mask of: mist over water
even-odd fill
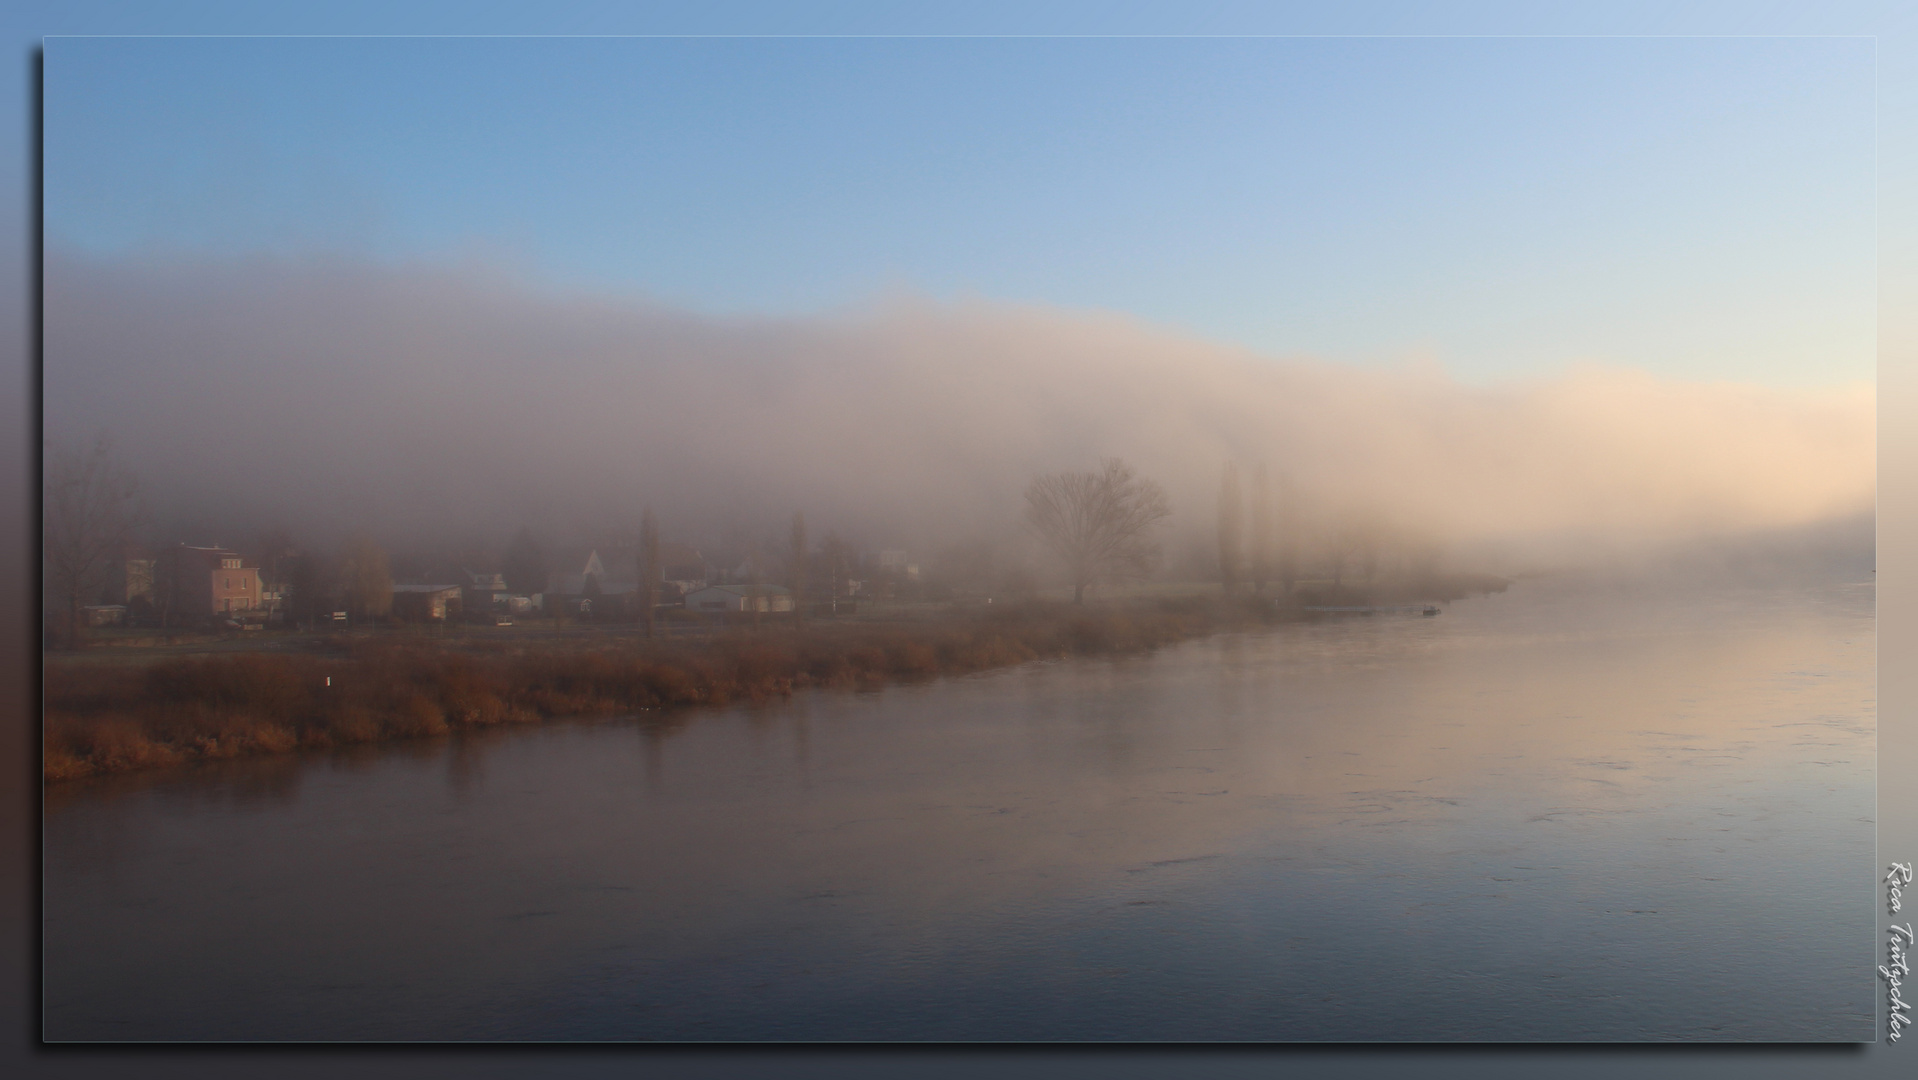
[[[238,535],[279,523],[319,543],[367,530],[390,543],[497,543],[522,524],[573,535],[635,527],[643,503],[657,507],[672,534],[774,527],[796,510],[876,547],[1015,535],[1024,486],[1032,476],[1119,455],[1170,492],[1175,545],[1206,542],[1224,462],[1261,463],[1293,485],[1293,518],[1306,535],[1361,517],[1502,569],[1649,556],[1710,537],[1819,549],[1837,533],[1867,534],[1874,487],[1874,396],[1868,384],[1809,391],[1675,381],[1604,365],[1492,388],[1461,385],[1435,368],[1361,369],[1258,355],[1112,314],[899,296],[856,309],[795,318],[714,318],[633,298],[553,293],[486,266],[381,265],[342,258],[228,260],[155,254],[102,260],[55,250],[46,258],[45,419],[51,439],[110,432],[144,479],[149,503],[173,529]]]

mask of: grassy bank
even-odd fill
[[[767,627],[696,642],[650,641],[628,637],[526,642],[450,642],[341,639],[324,652],[300,655],[242,653],[114,667],[52,662],[46,668],[44,776],[53,780],[181,763],[444,734],[455,729],[774,699],[806,687],[870,688],[892,681],[962,674],[1050,657],[1130,653],[1235,625],[1291,617],[1290,611],[1253,604],[1190,600],[1087,609],[1037,604],[928,622]]]

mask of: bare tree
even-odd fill
[[[1272,512],[1265,465],[1261,462],[1255,467],[1253,484],[1252,541],[1250,568],[1255,594],[1262,595],[1272,570]]]
[[[746,582],[753,627],[756,631],[762,623],[762,605],[766,602],[758,587],[762,584],[762,564],[764,560],[759,542],[755,541],[748,554]]]
[[[1376,511],[1364,510],[1349,515],[1343,529],[1344,541],[1366,584],[1372,583],[1377,577],[1382,557],[1392,544],[1391,527]]]
[[[180,546],[176,544],[159,553],[154,565],[153,600],[164,642],[169,645],[173,644],[174,615],[179,611],[185,587]]]
[[[795,629],[804,628],[804,587],[808,546],[806,528],[803,513],[796,511],[793,516],[791,528],[791,562],[790,577]]]
[[[358,538],[348,544],[341,559],[341,575],[349,610],[356,619],[383,616],[391,612],[393,583],[386,553],[368,538]]]
[[[1360,568],[1365,582],[1369,584],[1375,580],[1379,565],[1383,538],[1379,532],[1368,528],[1360,530],[1355,543]]]
[[[1224,469],[1219,500],[1218,523],[1219,562],[1224,593],[1230,594],[1235,590],[1237,571],[1242,555],[1242,500],[1236,465],[1229,462]]]
[[[1436,589],[1438,578],[1438,568],[1442,550],[1439,544],[1429,537],[1416,537],[1409,542],[1406,558],[1406,573],[1416,589],[1429,592]]]
[[[1083,604],[1084,589],[1095,582],[1142,575],[1150,571],[1161,551],[1148,532],[1170,516],[1169,502],[1158,484],[1138,477],[1118,458],[1102,458],[1098,471],[1051,474],[1034,479],[1025,491],[1027,524],[1066,565],[1073,584],[1075,604]]]
[[[1278,504],[1276,528],[1279,534],[1277,572],[1284,595],[1291,596],[1298,573],[1298,513],[1289,473],[1281,472],[1278,483]]]
[[[330,573],[331,567],[312,551],[307,551],[292,559],[287,571],[287,585],[291,594],[288,603],[288,613],[295,623],[305,625],[310,631],[330,617],[329,586],[336,583]]]
[[[87,450],[57,443],[48,446],[45,473],[44,536],[45,581],[50,605],[60,611],[62,644],[78,648],[84,636],[83,606],[95,601],[114,576],[117,561],[124,560],[139,520],[139,481],[116,461],[110,439],[101,434]]]
[[[830,608],[833,614],[837,615],[837,603],[849,577],[853,554],[852,547],[835,533],[829,532],[822,542],[820,557],[828,583]]]
[[[259,575],[263,591],[279,597],[268,607],[269,619],[284,619],[287,615],[286,595],[289,591],[289,579],[302,554],[285,526],[275,526],[262,534],[254,545],[258,553]]]
[[[1341,585],[1348,569],[1358,569],[1367,585],[1374,580],[1378,568],[1381,550],[1385,540],[1385,528],[1381,520],[1369,512],[1349,512],[1334,522],[1326,534],[1327,562],[1335,585]]]
[[[642,512],[639,560],[639,575],[640,579],[639,598],[642,605],[646,635],[649,639],[655,636],[657,602],[661,575],[659,541],[656,518],[651,508],[646,506]]]

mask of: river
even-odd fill
[[[1628,1040],[1864,1041],[1875,1035],[1873,598],[1870,584],[1688,590],[1564,578],[1524,581],[1502,594],[1451,603],[1441,616],[1344,617],[1196,640],[1133,658],[1050,662],[868,693],[805,693],[777,705],[547,726],[59,784],[49,789],[44,824],[44,1034],[52,1040]]]

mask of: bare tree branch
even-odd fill
[[[643,606],[645,633],[647,638],[654,637],[656,630],[656,614],[661,574],[659,540],[657,522],[651,507],[647,505],[642,512],[639,570],[640,579],[639,598]]]
[[[796,629],[804,627],[804,592],[808,547],[806,527],[803,512],[794,511],[790,535],[791,545],[791,595]]]
[[[386,552],[367,537],[362,536],[349,541],[342,555],[341,572],[348,608],[357,620],[386,616],[392,609],[393,583]]]
[[[136,477],[116,462],[110,438],[102,434],[85,450],[56,442],[47,446],[43,545],[49,606],[61,612],[63,643],[76,648],[84,633],[82,610],[87,603],[96,602],[112,578],[116,563],[124,560],[141,516],[138,504],[140,486]]]
[[[1027,524],[1067,566],[1074,588],[1074,602],[1082,605],[1085,588],[1097,582],[1143,576],[1155,566],[1161,550],[1147,533],[1170,516],[1169,502],[1158,484],[1138,477],[1118,458],[1101,458],[1099,471],[1050,474],[1034,479],[1025,492]]]
[[[1227,462],[1222,477],[1218,516],[1218,537],[1220,570],[1224,592],[1230,594],[1235,591],[1238,569],[1242,561],[1242,498],[1236,465]]]
[[[1252,535],[1250,569],[1255,594],[1263,595],[1268,581],[1272,575],[1272,547],[1273,521],[1266,466],[1261,462],[1255,465],[1253,483]]]

